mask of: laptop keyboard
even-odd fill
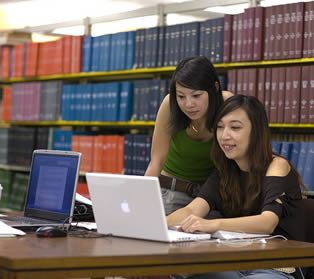
[[[2,220],[13,221],[26,224],[39,224],[37,223],[46,224],[51,224],[51,221],[41,219],[37,219],[29,217],[21,216],[2,216],[1,218]]]

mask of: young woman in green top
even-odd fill
[[[216,112],[225,99],[233,95],[232,92],[222,91],[218,76],[214,67],[210,61],[204,56],[187,58],[179,63],[172,77],[169,94],[164,99],[159,109],[156,120],[152,143],[151,156],[151,160],[145,174],[147,176],[158,176],[161,184],[165,209],[167,215],[176,210],[188,204],[197,194],[201,185],[208,177],[214,167],[209,155],[212,145],[212,127]]]

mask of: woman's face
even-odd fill
[[[208,91],[199,90],[195,90],[181,86],[180,84],[176,83],[176,98],[178,105],[184,114],[185,113],[190,119],[195,120],[199,119],[203,117],[204,117],[207,112],[209,103]]]
[[[219,145],[222,150],[227,158],[235,160],[241,170],[248,171],[248,149],[252,127],[251,123],[246,112],[241,108],[239,108],[226,115],[218,122],[216,134]]]

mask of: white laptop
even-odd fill
[[[168,242],[175,242],[205,240],[212,238],[210,234],[191,234],[172,230],[168,230],[158,177],[97,173],[87,173],[86,176],[94,214],[98,232],[102,234],[109,234],[115,236],[150,240]]]

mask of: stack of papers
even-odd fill
[[[22,231],[14,228],[6,224],[1,221],[0,222],[0,237],[14,237],[18,235],[23,236],[21,235],[25,235],[25,232]]]

